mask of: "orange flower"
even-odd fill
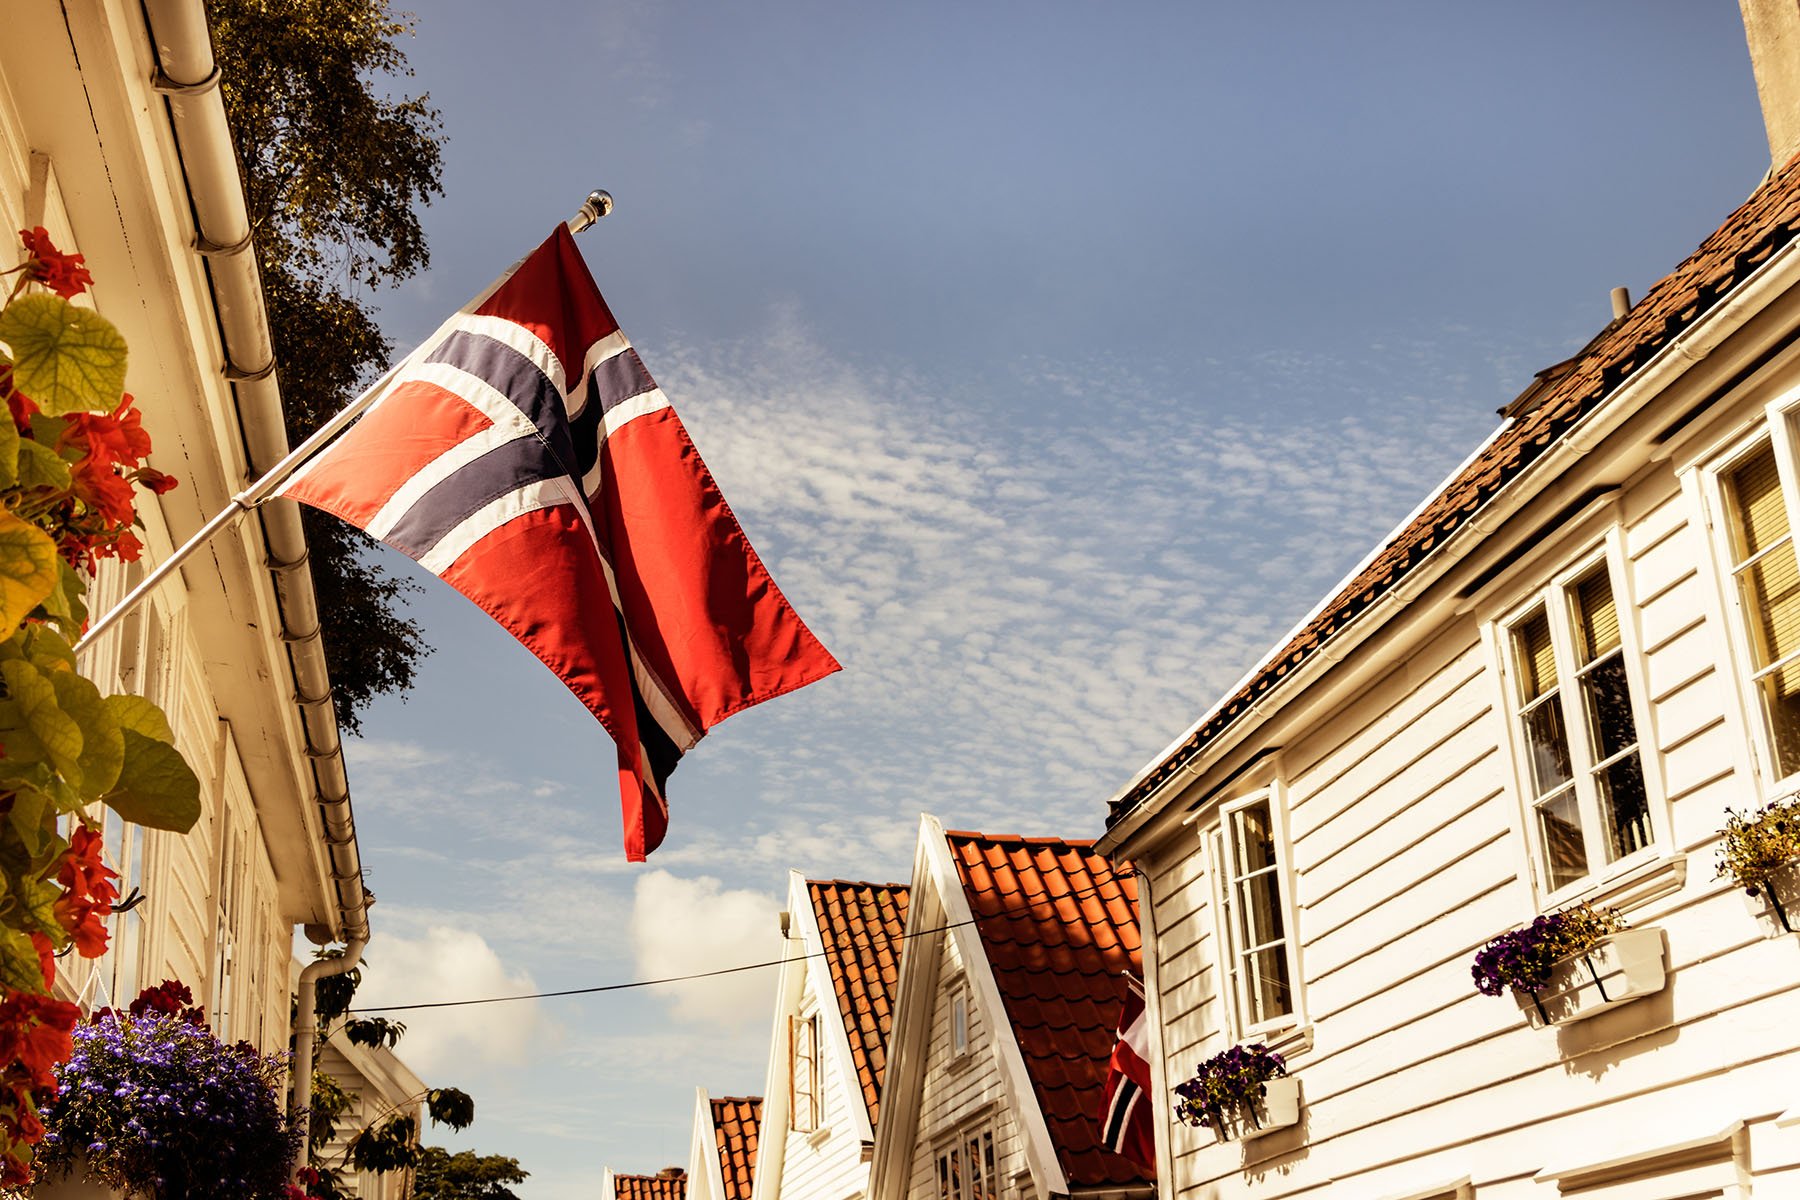
[[[78,953],[87,958],[98,957],[106,951],[108,935],[103,920],[110,912],[119,892],[112,882],[118,875],[102,862],[102,839],[99,832],[79,824],[72,834],[70,847],[60,861],[57,878],[65,892],[53,905],[53,914],[73,940]]]
[[[28,935],[38,955],[40,967],[46,989],[53,987],[55,980],[55,970],[54,947],[48,936],[41,932],[33,931]]]

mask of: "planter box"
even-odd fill
[[[1533,1029],[1585,1019],[1662,990],[1666,983],[1666,943],[1663,929],[1628,929],[1602,938],[1590,952],[1561,960],[1554,966],[1549,985],[1534,998],[1530,993],[1515,992],[1515,998]]]
[[[1766,936],[1775,937],[1800,931],[1800,861],[1788,865],[1772,875],[1766,887],[1759,889],[1756,895],[1743,894],[1746,906]]]
[[[1299,1119],[1300,1097],[1299,1079],[1293,1076],[1283,1076],[1266,1081],[1264,1098],[1256,1106],[1254,1111],[1240,1110],[1226,1116],[1222,1127],[1213,1129],[1218,1142],[1245,1141],[1297,1124]]]
[[[40,1182],[28,1193],[33,1200],[117,1200],[122,1194],[99,1183],[90,1182],[85,1179],[85,1163],[78,1162],[66,1176]]]

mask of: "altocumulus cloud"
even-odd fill
[[[629,930],[638,974],[644,979],[665,978],[780,958],[781,947],[775,898],[764,892],[724,888],[718,879],[705,876],[687,879],[662,870],[652,870],[637,879]],[[771,1018],[777,972],[766,968],[667,986],[676,1020],[733,1030],[760,1031]]]

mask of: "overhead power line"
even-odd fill
[[[846,951],[834,948],[776,959],[680,975],[553,991],[480,998],[359,1007],[346,1010],[352,1015],[470,1006],[604,993],[653,987],[716,977],[770,968],[818,957],[842,956]],[[888,941],[901,941],[978,923],[982,918],[977,917],[898,935]],[[1105,884],[1027,902],[1032,905],[1041,905],[1098,894]],[[992,914],[993,917],[1026,913],[1028,909],[1014,909]],[[874,949],[873,942],[858,941],[850,949]]]

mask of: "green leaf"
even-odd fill
[[[8,344],[14,357],[14,384],[34,400],[43,412],[53,415],[92,411],[113,411],[126,383],[127,343],[110,322],[92,310],[79,307],[58,295],[34,294],[17,298],[0,313],[0,340]]]
[[[45,817],[52,807],[48,797],[35,789],[23,788],[14,791],[12,806],[7,815],[28,854],[35,856],[42,851],[45,839]]]
[[[72,482],[72,467],[50,447],[36,441],[20,440],[17,462],[17,486],[24,488],[47,488],[60,491],[68,489]]]
[[[32,994],[40,994],[46,991],[38,954],[27,933],[13,928],[0,926],[0,987]]]
[[[61,709],[54,686],[32,663],[17,660],[0,662],[0,683],[4,683],[7,695],[0,703],[0,743],[9,758],[47,762],[58,774],[80,780],[79,760],[83,747],[82,729],[75,719]]]
[[[123,731],[124,763],[116,788],[102,796],[104,802],[126,820],[149,827],[185,834],[200,816],[199,780],[175,747],[127,728]]]
[[[74,718],[81,728],[82,742],[79,763],[81,789],[89,795],[98,795],[112,788],[118,780],[124,761],[123,733],[118,719],[109,708],[92,682],[70,670],[48,672],[60,708]]]
[[[14,423],[9,415],[0,414],[0,488],[10,487],[16,484],[20,444],[22,440]]]
[[[43,626],[37,626],[28,630],[24,640],[25,658],[44,671],[77,670],[77,661],[72,647],[68,641],[54,630]]]
[[[59,557],[54,543],[48,534],[4,509],[0,509],[0,640],[11,638],[22,620],[48,596],[60,580]]]
[[[173,743],[174,735],[166,717],[160,708],[144,697],[128,694],[108,696],[104,702],[122,729],[165,743]]]

